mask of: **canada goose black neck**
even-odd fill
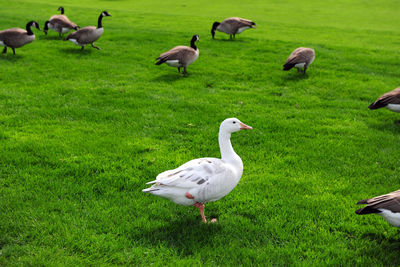
[[[195,43],[198,39],[198,36],[196,35],[194,35],[191,40],[191,47],[195,50],[197,50],[197,45],[196,47]]]
[[[105,16],[111,16],[107,11],[103,11],[100,15],[98,19],[98,24],[97,28],[101,28],[103,27],[102,24],[102,18]]]
[[[102,24],[103,13],[101,13],[98,19],[98,24],[97,28],[102,28],[103,27]]]
[[[26,26],[27,35],[33,35],[33,33],[31,29],[31,27],[35,22],[33,21],[31,21],[27,23]]]
[[[61,11],[61,15],[65,14],[64,13],[64,9],[61,5],[61,8],[60,6],[58,10]]]
[[[47,35],[48,29],[48,27],[49,21],[46,21],[44,25],[44,29],[43,30],[46,35]]]
[[[220,22],[214,22],[211,30],[212,38],[214,39],[216,29],[220,24]]]

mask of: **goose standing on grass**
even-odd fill
[[[392,91],[386,93],[379,97],[375,102],[371,104],[368,108],[372,110],[377,109],[384,107],[385,107],[390,110],[396,112],[400,112],[400,86]]]
[[[45,22],[44,27],[44,32],[47,36],[47,33],[49,28],[59,33],[59,37],[61,37],[61,35],[66,33],[73,29],[78,30],[79,28],[76,24],[70,21],[64,14],[64,9],[63,7],[59,7],[58,11],[61,11],[61,15],[53,15],[49,20]]]
[[[108,16],[112,16],[106,11],[102,11],[98,19],[98,25],[97,27],[93,26],[87,26],[80,29],[79,30],[68,35],[66,39],[82,47],[81,49],[82,51],[87,44],[91,44],[91,46],[99,50],[100,50],[100,48],[94,45],[94,42],[100,38],[103,32],[102,19],[103,17]]]
[[[235,35],[240,33],[247,29],[251,28],[255,28],[256,24],[252,21],[245,19],[237,17],[232,17],[226,19],[220,23],[221,22],[215,22],[213,23],[211,31],[212,37],[214,39],[216,29],[217,31],[223,32],[230,35],[230,39],[232,39],[232,35],[235,39]]]
[[[0,45],[5,47],[4,48],[2,54],[3,52],[3,54],[7,52],[7,47],[10,47],[13,51],[14,56],[15,54],[15,48],[18,48],[23,46],[26,44],[33,42],[35,40],[35,36],[33,32],[32,31],[31,26],[33,26],[39,30],[40,30],[39,24],[35,21],[31,21],[26,24],[26,30],[20,29],[22,28],[13,28],[0,31]]]
[[[149,188],[143,190],[143,192],[148,192],[155,195],[169,199],[178,204],[186,206],[193,205],[200,209],[201,217],[203,222],[207,223],[204,213],[204,204],[210,202],[218,200],[226,195],[234,189],[238,183],[243,173],[243,164],[241,159],[235,152],[232,147],[230,139],[231,133],[246,129],[252,129],[252,127],[246,125],[235,118],[230,118],[223,121],[220,126],[219,133],[219,143],[221,154],[221,159],[213,158],[201,158],[192,160],[175,169],[166,171],[159,174],[154,181],[146,184],[155,184]]]
[[[290,55],[283,67],[285,67],[282,69],[286,71],[292,69],[293,67],[297,68],[298,72],[301,73],[301,69],[303,69],[303,73],[305,74],[308,67],[314,61],[315,57],[315,51],[311,48],[300,47],[296,49],[290,54]]]
[[[400,227],[400,189],[391,193],[384,195],[379,196],[369,199],[361,200],[356,204],[367,204],[367,206],[362,208],[355,211],[356,214],[361,215],[375,213],[385,218],[391,225],[396,227]]]
[[[61,6],[56,10],[61,12],[59,13],[61,14],[52,15],[54,16],[50,17],[50,19],[57,18],[64,18],[68,19],[66,15],[64,13],[64,8]]]
[[[166,52],[160,55],[156,60],[159,60],[155,65],[160,65],[164,63],[172,67],[177,67],[179,73],[181,67],[185,68],[183,73],[185,76],[187,66],[191,64],[196,61],[199,55],[199,50],[195,44],[196,41],[199,41],[199,36],[194,34],[191,40],[191,47],[185,46],[177,46]]]

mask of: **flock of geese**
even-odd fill
[[[220,126],[218,138],[221,155],[221,159],[213,158],[201,158],[192,160],[175,169],[166,171],[159,174],[154,181],[149,182],[152,186],[142,191],[166,198],[180,205],[193,205],[200,209],[202,221],[207,222],[204,212],[204,204],[221,199],[235,188],[243,174],[243,164],[241,159],[234,151],[230,141],[231,134],[243,130],[249,130],[253,128],[234,118],[230,118],[223,121]],[[101,49],[93,44],[103,35],[102,17],[111,16],[107,11],[101,12],[98,18],[97,26],[88,26],[81,28],[64,14],[64,7],[58,9],[62,14],[52,16],[44,25],[44,32],[47,36],[49,28],[58,33],[60,37],[72,30],[77,30],[65,38],[82,48],[89,44],[94,48]],[[356,214],[368,214],[375,213],[381,215],[393,226],[400,227],[400,190],[384,195],[360,201],[356,204],[366,204],[366,206],[356,211]],[[199,35],[194,35],[190,42],[190,46],[177,46],[166,52],[161,54],[157,59],[156,65],[166,64],[177,68],[179,73],[183,67],[183,75],[187,74],[186,68],[199,58],[199,51],[195,43],[199,40]],[[4,46],[3,53],[7,53],[7,48],[11,48],[15,56],[15,49],[23,46],[34,41],[35,37],[31,27],[41,30],[37,21],[31,21],[26,24],[26,30],[19,28],[13,28],[0,31],[0,45]],[[246,29],[255,28],[256,24],[250,20],[236,17],[232,17],[212,24],[211,35],[214,40],[216,31],[229,34],[231,40]],[[312,48],[300,47],[292,52],[282,68],[286,71],[294,68],[305,74],[308,67],[315,60],[315,52]],[[384,94],[369,106],[369,110],[385,107],[394,112],[400,112],[400,87],[394,90]],[[215,218],[210,222],[216,222]]]
[[[101,12],[99,16],[97,26],[88,26],[81,28],[75,23],[69,20],[69,19],[64,13],[64,8],[59,6],[60,15],[53,15],[50,19],[45,22],[43,31],[47,35],[49,29],[59,33],[60,38],[64,34],[72,30],[77,30],[66,37],[66,39],[81,47],[82,51],[85,46],[89,44],[100,51],[100,48],[94,45],[94,42],[98,40],[103,33],[102,18],[106,16],[112,16],[106,11]],[[26,30],[19,28],[12,28],[0,31],[0,45],[4,47],[3,54],[7,52],[7,47],[11,48],[15,56],[15,48],[21,47],[34,41],[35,40],[35,36],[31,28],[32,26],[39,30],[40,30],[39,24],[35,21],[31,21],[26,24]]]

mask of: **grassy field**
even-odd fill
[[[100,12],[107,9],[112,16],[103,19],[104,34],[96,43],[102,51],[88,47],[83,51],[73,43],[59,40],[56,33],[50,30],[47,36],[35,29],[36,41],[0,57],[0,265],[62,266],[105,265],[265,265],[400,265],[399,232],[378,216],[358,216],[354,214],[358,200],[399,189],[400,134],[399,115],[386,110],[369,111],[366,107],[381,94],[399,86],[400,68],[400,8],[396,0],[254,1],[178,1],[166,0],[144,1],[104,1],[74,0],[62,3],[39,0],[0,1],[0,30],[12,27],[24,27],[29,20],[37,20],[41,26],[62,4],[69,18],[80,26],[95,25]],[[182,207],[164,199],[142,193],[145,183],[154,179],[158,173],[178,166],[191,159],[206,156],[219,157],[217,138],[220,121],[235,116],[255,130],[233,134],[231,143],[244,162],[244,174],[236,189],[220,201],[206,205],[206,215],[218,217],[219,224],[202,224],[196,207]],[[199,34],[200,57],[188,70],[189,75],[183,78],[175,68],[154,65],[156,56],[176,45],[188,45],[193,34]],[[230,16],[238,16],[254,20],[259,28],[237,35],[236,41],[229,41],[229,36],[217,31],[215,40],[211,40],[211,24]],[[282,65],[292,50],[301,45],[316,49],[316,59],[304,77],[295,71],[283,72]]]

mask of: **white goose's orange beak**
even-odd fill
[[[246,125],[242,123],[240,123],[240,129],[243,130],[249,130],[254,129],[250,126]]]

